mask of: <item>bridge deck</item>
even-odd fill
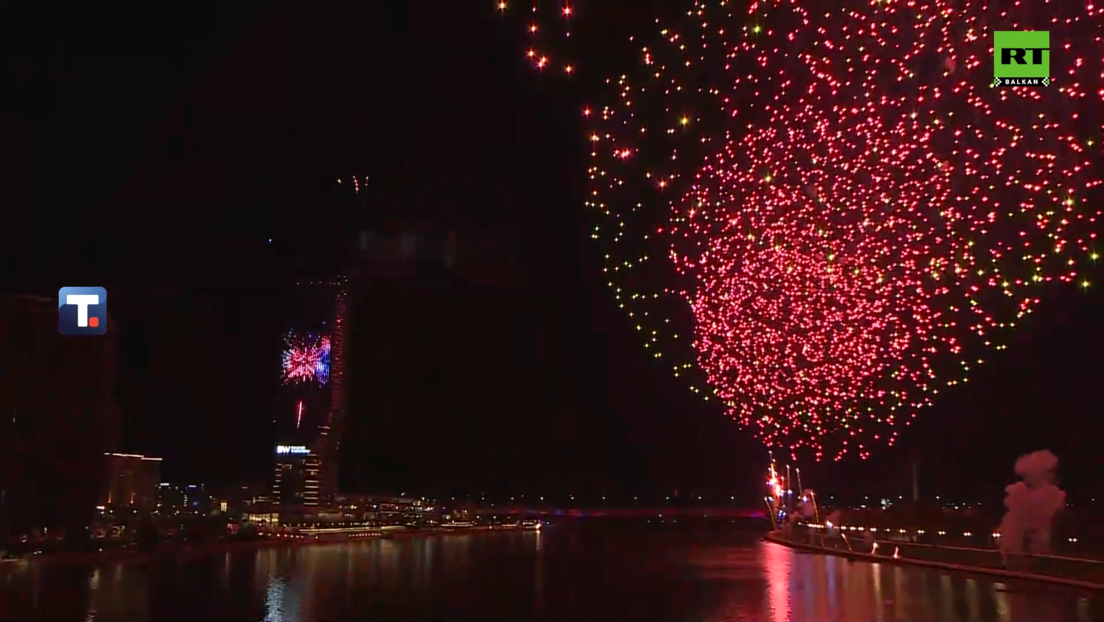
[[[475,510],[476,514],[487,516],[531,516],[588,518],[593,517],[628,518],[705,518],[709,517],[732,518],[749,518],[766,519],[764,511],[730,507],[696,508],[537,508],[519,506],[503,506],[501,507],[482,507]]]

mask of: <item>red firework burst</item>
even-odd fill
[[[329,336],[313,334],[297,334],[290,331],[285,338],[285,347],[282,358],[282,373],[285,384],[312,383],[323,385],[328,384],[330,373],[330,358],[331,344]]]
[[[721,399],[731,415],[752,428],[769,444],[837,459],[849,453],[866,457],[874,442],[894,442],[898,423],[908,424],[942,387],[964,382],[986,346],[1001,349],[1002,332],[1032,310],[1048,280],[1090,285],[1084,272],[1096,258],[1092,190],[1101,183],[1091,159],[1098,158],[1104,93],[1104,9],[1081,3],[1027,3],[844,1],[829,11],[813,12],[794,2],[760,2],[739,10],[730,1],[688,1],[684,18],[657,25],[636,69],[605,82],[615,89],[606,105],[585,111],[592,123],[591,206],[598,218],[594,236],[606,246],[612,292],[655,352],[676,354],[675,374],[686,374],[695,359],[712,389],[694,391]],[[1043,88],[992,88],[992,51],[994,30],[1049,30],[1053,83]],[[539,37],[548,28],[529,28],[538,69],[568,65],[563,46]],[[693,348],[673,327],[694,322]],[[655,262],[651,256],[664,247],[672,262]]]
[[[719,396],[745,425],[758,425],[766,442],[789,441],[794,447],[869,419],[876,405],[891,410],[880,422],[893,424],[895,410],[919,407],[927,397],[910,389],[925,386],[931,375],[927,351],[914,346],[940,336],[940,313],[932,300],[945,286],[929,277],[943,247],[954,238],[949,222],[918,213],[918,206],[945,202],[950,194],[950,172],[920,142],[901,142],[899,135],[926,136],[914,121],[885,129],[881,117],[805,108],[790,117],[774,119],[762,133],[747,134],[709,162],[678,208],[685,216],[672,231],[674,239],[702,242],[690,252],[671,251],[675,264],[698,284],[692,300],[698,361]],[[873,433],[892,440],[894,432],[887,425]],[[780,415],[762,418],[764,411]]]

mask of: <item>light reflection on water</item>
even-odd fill
[[[875,622],[885,622],[885,605],[881,579],[883,572],[883,568],[881,564],[872,564],[871,568],[874,590]]]
[[[791,613],[790,600],[793,587],[790,574],[792,557],[790,551],[780,546],[765,546],[764,561],[766,569],[770,607],[770,619],[774,622],[786,622],[791,619]]]
[[[966,583],[967,600],[969,615],[969,619],[976,619],[980,616],[979,595],[979,589],[977,581],[972,578],[967,578]]]
[[[265,602],[265,622],[299,622],[300,618],[296,592],[289,584],[289,578],[281,575],[276,575],[269,578]]]
[[[1011,610],[1006,593],[1004,590],[998,588],[995,584],[992,589],[996,607],[998,622],[1010,622],[1012,619],[1011,614]]]
[[[195,560],[163,560],[137,565],[80,566],[49,563],[0,570],[0,620],[81,620],[238,619],[271,622],[303,622],[351,618],[420,619],[443,618],[594,620],[639,619],[787,620],[971,620],[1030,621],[1104,619],[1101,601],[1069,590],[1033,585],[1010,585],[911,567],[874,564],[800,553],[758,541],[756,535],[726,530],[596,524],[580,528],[562,526],[539,532],[458,535],[359,542],[321,547],[238,549]]]
[[[941,605],[941,617],[948,620],[957,619],[954,610],[954,600],[951,598],[939,598]],[[940,578],[940,586],[938,594],[944,594],[953,593],[952,581],[950,575],[944,574]]]

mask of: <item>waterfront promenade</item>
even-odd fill
[[[1037,581],[1104,592],[1104,559],[1057,555],[1013,555],[1007,559],[996,549],[933,545],[891,540],[876,540],[872,543],[868,541],[825,536],[820,532],[797,532],[790,534],[774,530],[765,537],[769,541],[803,551],[846,557],[852,559],[884,563],[914,565],[968,573],[1023,580]]]

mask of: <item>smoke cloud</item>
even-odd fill
[[[813,500],[814,492],[812,489],[804,489],[802,499],[799,505],[797,514],[806,519],[813,519],[816,514],[815,501]]]
[[[1049,451],[1043,450],[1019,457],[1014,466],[1015,473],[1023,480],[1006,487],[1005,505],[1007,510],[1000,527],[1000,548],[1007,553],[1022,553],[1026,546],[1027,552],[1037,554],[1049,552],[1053,518],[1065,505],[1066,493],[1055,486],[1055,473],[1059,460]]]

